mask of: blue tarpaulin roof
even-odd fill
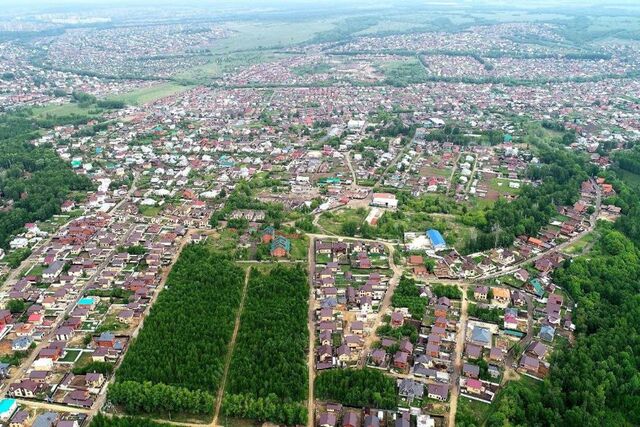
[[[440,232],[434,229],[430,229],[428,230],[427,231],[427,235],[431,241],[433,246],[445,246],[446,244],[444,239],[440,233]]]

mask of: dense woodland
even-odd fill
[[[173,411],[184,409],[184,405],[171,398],[169,402],[145,401],[150,395],[143,390],[138,390],[127,382],[162,384],[183,388],[187,391],[201,391],[214,393],[218,388],[241,297],[245,273],[231,262],[213,253],[203,245],[191,245],[184,248],[179,259],[173,267],[166,285],[145,321],[144,327],[126,355],[116,377],[117,381],[110,391],[110,400],[127,408],[135,406],[146,412],[165,410],[174,403]],[[175,390],[169,390],[164,396],[172,396]]]
[[[396,407],[397,403],[395,380],[380,371],[371,369],[335,369],[321,372],[316,378],[315,387],[317,398],[330,401],[336,401],[349,406],[358,407],[370,407],[384,409],[392,409]]]
[[[59,213],[62,202],[74,191],[84,192],[92,188],[92,183],[88,178],[75,174],[69,164],[60,159],[51,145],[45,144],[37,147],[28,141],[38,137],[40,130],[66,124],[80,124],[86,122],[86,118],[71,117],[54,119],[36,119],[26,112],[0,115],[0,142],[2,146],[0,153],[0,202],[2,206],[11,206],[11,209],[0,211],[0,247],[7,247],[12,235],[20,231],[25,223],[46,220]]]
[[[289,424],[304,424],[307,418],[306,406],[298,404],[307,398],[308,375],[306,357],[308,346],[307,314],[308,308],[308,288],[306,272],[299,267],[286,267],[278,264],[268,273],[252,270],[245,304],[241,317],[241,323],[233,353],[223,405],[223,413],[228,416],[265,420]]]

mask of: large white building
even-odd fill
[[[373,200],[371,205],[380,207],[393,208],[397,208],[398,202],[394,194],[386,193],[373,193]]]

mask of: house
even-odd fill
[[[432,247],[436,250],[441,250],[446,249],[446,243],[444,239],[438,230],[433,229],[429,229],[426,233],[428,238],[430,239]]]
[[[514,277],[518,280],[522,282],[526,282],[528,281],[530,276],[528,271],[522,268],[520,269],[514,273]]]
[[[9,372],[11,365],[8,363],[0,363],[0,379],[5,379],[9,377]]]
[[[428,385],[428,396],[429,398],[441,401],[446,401],[448,398],[448,394],[449,390],[447,384],[439,384],[436,383]]]
[[[476,286],[474,290],[474,299],[482,301],[487,300],[488,296],[488,292],[489,290],[487,286]]]
[[[489,329],[478,326],[475,326],[472,331],[471,342],[478,345],[489,348],[491,344],[492,335]]]
[[[547,325],[543,325],[540,330],[539,335],[540,338],[545,341],[552,342],[554,338],[555,334],[555,329],[553,326]]]
[[[59,414],[52,412],[45,412],[45,413],[38,415],[34,421],[31,427],[53,427],[57,423],[59,419]]]
[[[271,256],[277,257],[279,258],[286,257],[289,253],[291,249],[291,243],[289,239],[283,236],[276,236],[271,243],[270,250]]]
[[[417,399],[422,399],[424,394],[424,384],[411,379],[405,379],[407,378],[398,380],[398,392],[400,396],[410,401]]]
[[[527,303],[526,302],[526,301],[524,293],[518,290],[514,290],[511,294],[511,300],[513,305],[517,306],[521,306]]]
[[[61,260],[56,260],[51,264],[43,271],[42,276],[43,280],[50,282],[54,281],[62,272],[65,266],[65,262]]]
[[[13,383],[9,385],[8,395],[15,397],[33,398],[39,393],[44,390],[45,384],[28,379],[23,379],[16,383]]]
[[[11,324],[12,322],[12,316],[10,311],[8,310],[0,310],[0,327],[7,324]]]
[[[336,351],[336,355],[341,362],[345,363],[351,361],[353,357],[353,354],[349,346],[345,344],[342,344]]]
[[[358,415],[354,412],[353,411],[349,411],[343,415],[342,427],[359,427],[358,419]]]
[[[544,358],[546,354],[548,349],[547,346],[539,342],[535,341],[533,341],[529,346],[526,351],[527,353],[536,358],[540,359]]]
[[[27,422],[29,418],[29,412],[25,410],[21,410],[14,413],[10,420],[9,427],[25,427],[27,426]]]
[[[95,341],[98,347],[100,347],[113,348],[115,344],[115,337],[112,333],[108,332],[103,332],[99,337],[95,338]]]
[[[371,354],[371,360],[376,366],[380,366],[384,364],[386,360],[386,358],[387,352],[382,349],[375,349]]]
[[[468,343],[466,346],[466,354],[469,359],[478,359],[481,357],[482,353],[482,346],[479,346],[474,344]]]
[[[516,309],[511,308],[506,308],[505,312],[503,325],[505,330],[506,329],[516,330],[518,326],[517,313]]]
[[[479,366],[471,364],[465,363],[463,365],[463,375],[476,379],[479,378],[480,370]]]
[[[491,348],[489,356],[490,360],[498,362],[502,362],[504,358],[504,354],[503,350],[497,347],[492,347],[494,348]]]
[[[322,427],[335,427],[337,419],[335,413],[328,412],[324,412],[320,414],[319,422],[319,426]]]
[[[539,359],[527,355],[523,355],[519,366],[523,369],[530,373],[534,374],[538,374],[540,364]]]
[[[406,370],[408,367],[408,359],[409,355],[408,354],[404,352],[398,351],[394,356],[394,362],[393,360],[394,367],[400,370]]]
[[[474,394],[481,394],[483,390],[482,382],[476,378],[470,378],[465,381],[465,386],[467,390],[467,392]]]
[[[11,347],[13,351],[26,351],[30,346],[33,341],[32,337],[30,336],[21,336],[12,341],[12,343]]]
[[[402,326],[404,323],[404,316],[402,312],[398,311],[394,311],[391,315],[391,318],[390,323],[393,328],[397,328]]]
[[[408,260],[408,264],[411,266],[422,266],[424,265],[424,261],[422,256],[418,255],[410,255]]]
[[[71,327],[65,326],[61,326],[56,330],[55,335],[56,340],[61,341],[67,341],[71,339],[73,337],[74,331]]]
[[[267,244],[271,242],[274,239],[275,235],[275,231],[274,227],[270,226],[268,226],[263,229],[261,239],[262,243]]]
[[[503,304],[507,304],[510,300],[510,293],[509,289],[505,288],[496,287],[492,289],[493,295],[493,299],[496,303]]]
[[[380,427],[380,422],[379,418],[375,415],[370,414],[365,416],[364,423],[364,427]]]

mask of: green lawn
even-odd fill
[[[502,194],[511,194],[515,195],[519,192],[519,188],[513,188],[509,187],[509,182],[519,182],[517,181],[500,178],[494,178],[489,181],[489,187],[493,190]]]
[[[315,20],[311,21],[283,22],[260,23],[256,22],[231,22],[225,26],[234,33],[229,37],[221,40],[211,48],[215,53],[272,48],[283,48],[304,42],[313,38],[316,34],[333,29],[335,25],[332,21],[326,20]]]
[[[71,363],[75,362],[78,358],[80,356],[81,352],[80,350],[67,350],[66,353],[65,357],[64,357],[59,361],[62,362],[67,362]]]
[[[78,105],[80,104],[72,103],[68,103],[60,105],[48,105],[46,106],[33,108],[33,114],[38,117],[52,116],[56,117],[60,117],[73,115],[88,116],[97,116],[97,111],[92,107],[83,108]]]
[[[466,398],[461,396],[458,401],[458,406],[456,416],[457,420],[464,419],[472,419],[476,421],[477,425],[484,425],[488,417],[491,406],[488,404]]]
[[[353,221],[360,225],[363,223],[367,215],[368,211],[367,209],[344,209],[331,212],[326,212],[321,215],[318,224],[323,228],[329,232],[338,235],[342,235],[342,231],[341,228],[343,224]]]
[[[145,206],[141,205],[140,207],[139,205],[139,213],[143,215],[143,216],[154,217],[158,215],[161,212],[162,208],[161,206]]]
[[[140,105],[155,101],[155,100],[183,92],[191,88],[191,86],[186,86],[173,83],[166,83],[140,89],[127,93],[111,96],[107,99],[122,101],[129,105]]]
[[[297,260],[303,260],[307,259],[308,251],[309,240],[307,236],[303,236],[298,239],[291,239],[291,249],[290,258]]]

